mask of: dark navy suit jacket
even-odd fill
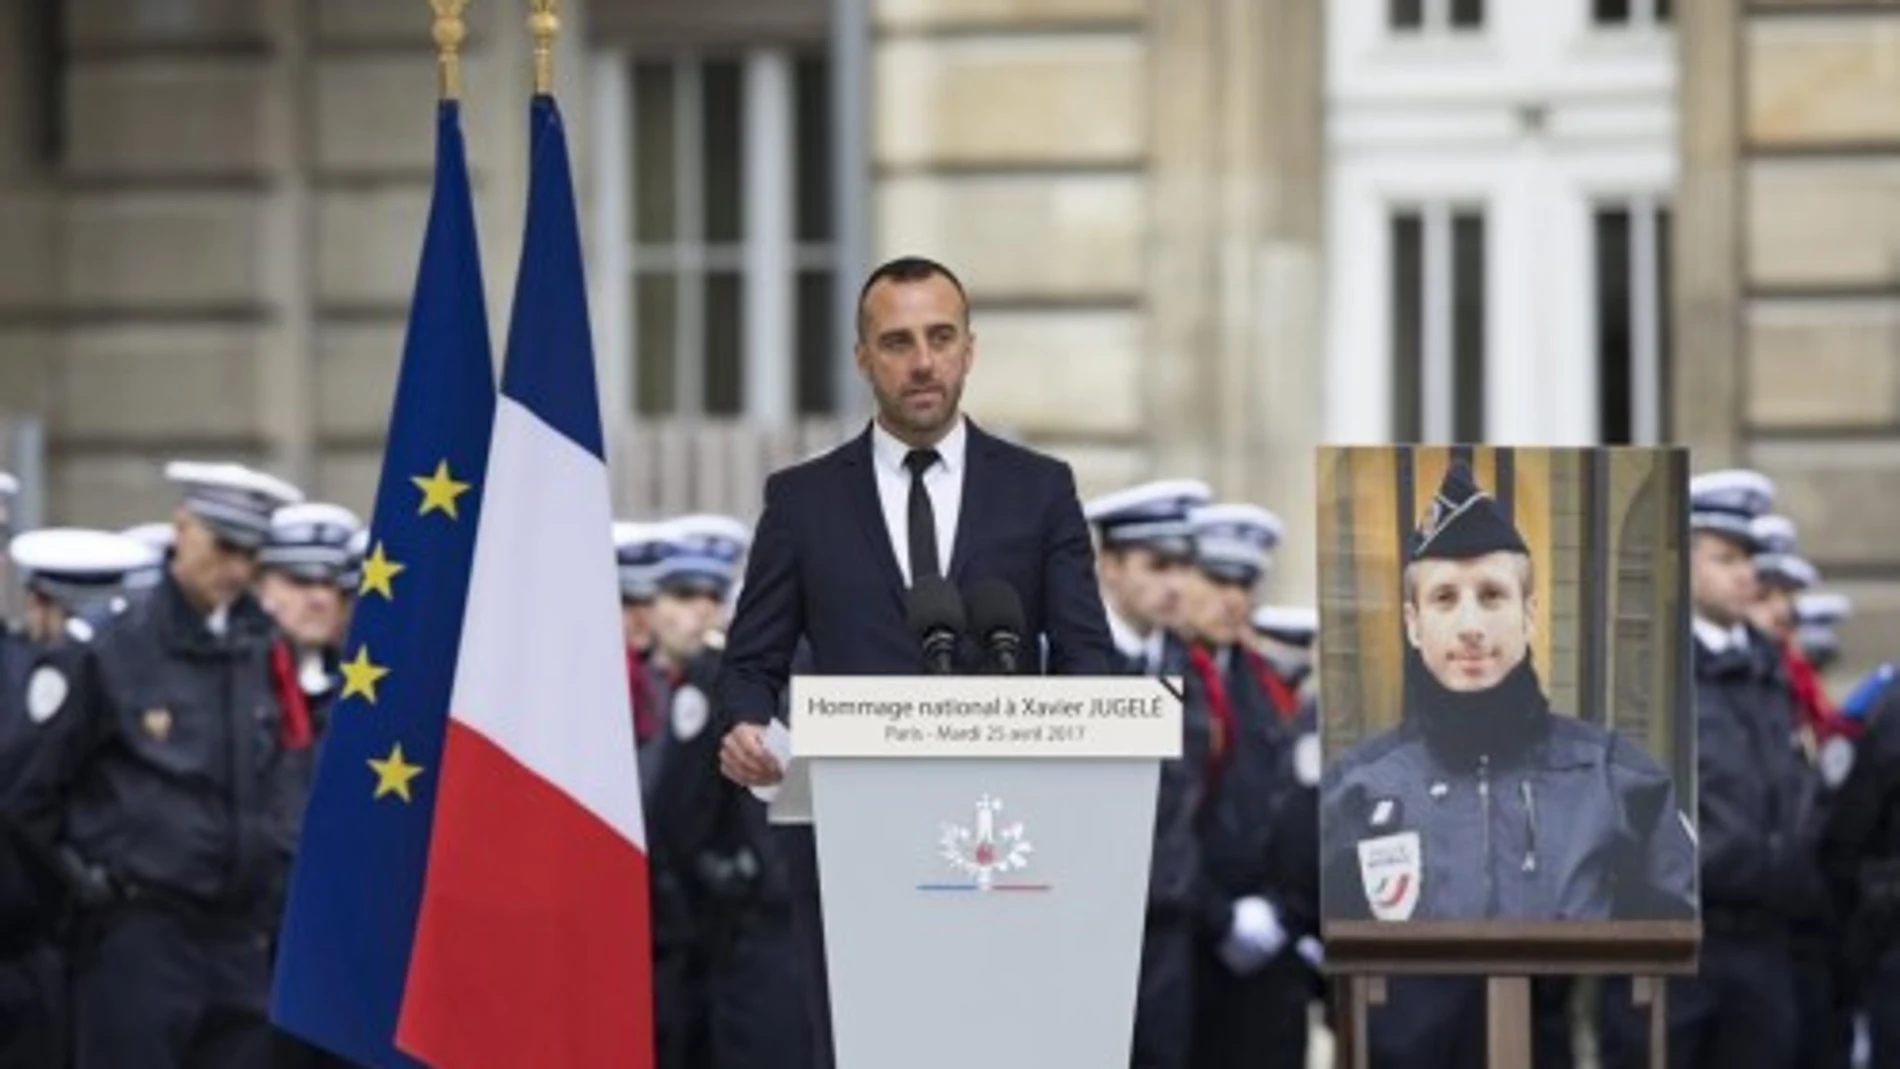
[[[829,453],[772,475],[765,484],[765,507],[755,532],[744,584],[726,642],[715,704],[727,722],[764,723],[777,714],[800,637],[808,641],[813,675],[921,675],[925,668],[919,643],[906,626],[905,588],[878,497],[869,426],[864,433]],[[1015,589],[1025,610],[1025,648],[1046,640],[1044,672],[1065,675],[1110,675],[1116,660],[1095,573],[1093,547],[1067,464],[992,436],[970,425],[959,518],[947,579],[962,590],[983,579],[1003,579]],[[1027,671],[1036,671],[1036,657],[1025,657]]]

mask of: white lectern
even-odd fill
[[[1160,762],[1182,753],[1180,681],[1137,677],[802,677],[792,680],[792,764],[772,812],[775,823],[814,823],[837,1069],[1115,1069],[1129,1064]]]

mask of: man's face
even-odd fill
[[[261,575],[258,586],[259,601],[296,644],[307,649],[341,645],[345,620],[342,593],[332,580],[310,580],[273,570],[266,570]]]
[[[1216,646],[1225,646],[1239,642],[1246,634],[1250,609],[1250,587],[1244,584],[1229,582],[1211,576],[1198,568],[1186,568],[1184,572],[1181,604],[1183,629],[1192,637]]]
[[[1793,593],[1781,585],[1757,581],[1758,597],[1750,604],[1746,616],[1752,625],[1778,642],[1784,642],[1792,635],[1795,626]]]
[[[967,309],[955,286],[944,277],[936,275],[917,281],[880,280],[865,296],[861,336],[855,348],[855,361],[872,389],[881,421],[890,431],[905,441],[934,442],[945,433],[958,413],[963,387],[974,358],[974,338],[967,326]]]
[[[661,651],[677,664],[699,652],[703,648],[705,637],[717,620],[721,602],[710,594],[661,592],[654,600],[651,613],[651,623],[654,639]]]
[[[40,594],[28,591],[25,601],[24,623],[28,639],[37,644],[46,645],[55,643],[63,635],[68,615],[58,603]]]
[[[1533,636],[1535,600],[1526,588],[1528,561],[1521,553],[1497,552],[1466,560],[1421,560],[1410,565],[1413,592],[1403,609],[1408,639],[1434,677],[1449,690],[1472,693],[1494,687],[1526,657]]]
[[[653,635],[652,612],[654,604],[650,601],[632,601],[622,600],[623,635],[628,649],[645,650],[651,644]]]
[[[204,522],[181,508],[174,514],[175,535],[170,572],[196,610],[207,614],[233,603],[251,583],[256,570],[256,551],[221,541]]]
[[[1188,569],[1182,560],[1144,548],[1107,549],[1098,556],[1098,572],[1116,610],[1129,624],[1139,628],[1171,627],[1178,623],[1181,612],[1183,581]]]
[[[1747,618],[1748,610],[1757,598],[1758,583],[1750,550],[1737,540],[1710,532],[1695,532],[1691,545],[1691,593],[1696,613],[1719,627],[1731,627]]]

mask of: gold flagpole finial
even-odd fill
[[[553,92],[552,56],[553,40],[559,29],[558,0],[530,0],[531,13],[527,23],[533,42],[534,85],[536,95],[547,95]]]
[[[469,0],[429,0],[434,12],[433,35],[438,57],[439,92],[442,100],[458,100],[460,93],[460,50],[467,37],[467,27],[462,15]]]

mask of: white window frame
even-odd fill
[[[1329,0],[1327,37],[1328,131],[1326,435],[1332,441],[1388,441],[1393,431],[1391,217],[1396,210],[1436,203],[1482,205],[1486,216],[1485,439],[1495,444],[1589,445],[1599,437],[1593,211],[1600,200],[1667,199],[1675,181],[1675,67],[1671,32],[1606,39],[1592,29],[1588,4],[1488,3],[1484,35],[1426,39],[1387,32],[1385,0]],[[1643,383],[1642,427],[1661,429],[1661,367]]]
[[[762,426],[786,425],[795,417],[798,361],[797,289],[800,272],[839,270],[838,241],[798,242],[796,233],[795,82],[799,51],[781,47],[758,47],[739,55],[745,111],[741,130],[743,227],[737,250],[709,245],[700,232],[703,220],[702,187],[703,55],[689,50],[651,59],[616,50],[599,54],[594,81],[597,254],[595,326],[611,418],[629,422],[639,419],[637,325],[631,283],[644,266],[677,273],[675,320],[676,397],[668,415],[687,418],[704,417],[705,281],[708,270],[738,270],[742,276],[741,401],[737,417]],[[630,132],[635,112],[633,66],[642,60],[669,63],[673,70],[677,213],[675,237],[664,247],[639,245],[632,234],[632,211],[639,171]],[[779,166],[756,166],[758,160],[779,160]]]

